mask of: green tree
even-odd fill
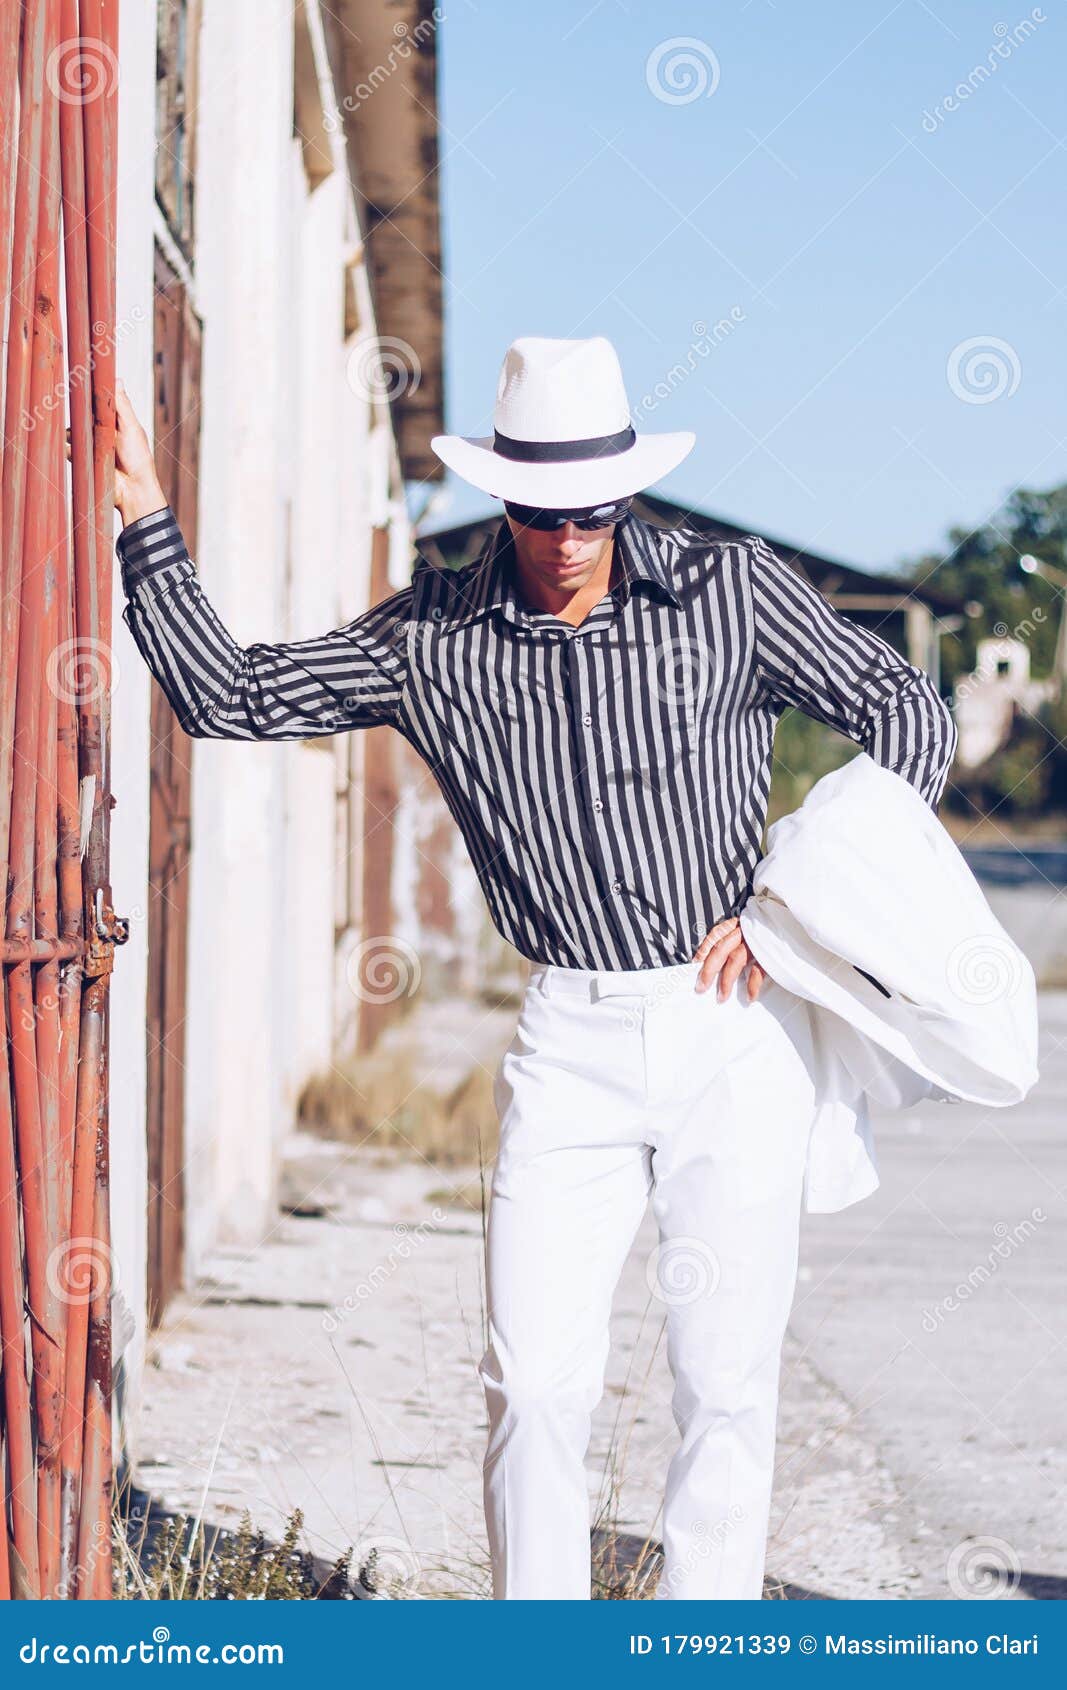
[[[952,528],[945,552],[929,554],[904,565],[905,579],[939,589],[967,604],[968,613],[959,629],[942,640],[942,684],[947,694],[957,679],[973,671],[980,639],[1010,635],[1028,645],[1034,678],[1050,676],[1064,599],[1057,584],[1019,566],[1025,555],[1067,572],[1067,485],[1044,492],[1017,490],[991,520],[975,529]],[[1048,703],[1037,720],[1020,711],[1008,743],[978,770],[956,769],[946,802],[970,813],[996,811],[1001,818],[1024,821],[1046,810],[1067,811],[1067,698]],[[784,713],[776,738],[769,820],[794,809],[819,777],[854,754],[855,746],[794,710]]]
[[[1054,583],[1020,568],[1020,558],[1027,555],[1067,571],[1067,488],[1066,484],[1043,493],[1020,489],[1013,493],[993,519],[972,530],[952,528],[947,553],[927,555],[907,566],[908,578],[951,593],[967,603],[971,612],[960,631],[945,637],[942,648],[943,677],[947,687],[974,668],[978,640],[1007,633],[1023,640],[1030,647],[1032,674],[1044,678],[1050,673],[1062,605],[1062,593]]]
[[[969,613],[962,627],[942,640],[942,671],[946,688],[975,668],[978,641],[989,636],[1012,636],[1028,646],[1033,677],[1049,678],[1065,599],[1060,585],[1020,566],[1022,557],[1034,558],[1058,571],[1067,571],[1067,485],[1043,493],[1019,488],[990,521],[973,530],[951,529],[947,555],[923,557],[909,567],[909,578],[954,594],[966,603]],[[1067,706],[1061,697],[1044,706],[1036,719],[1019,710],[1009,739],[980,769],[955,771],[949,801],[971,812],[995,812],[1004,819],[1028,820],[1046,811],[1067,809]]]

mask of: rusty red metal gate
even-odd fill
[[[110,1258],[108,1200],[108,989],[114,946],[125,934],[112,909],[109,881],[109,701],[114,468],[115,240],[118,0],[0,0],[0,266],[7,334],[0,502],[0,868],[5,895],[0,1042],[0,1339],[2,1343],[0,1596],[100,1598],[111,1594]],[[68,471],[63,433],[69,419],[71,445]]]

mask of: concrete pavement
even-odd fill
[[[882,1186],[871,1198],[836,1215],[807,1217],[803,1235],[802,1275],[790,1328],[819,1374],[851,1404],[854,1428],[882,1457],[900,1492],[888,1522],[919,1571],[925,1594],[949,1596],[988,1584],[1020,1595],[1067,1596],[1067,1463],[1062,1410],[1067,1381],[1067,993],[1042,997],[1041,1082],[1026,1104],[1006,1112],[954,1105],[928,1108],[909,1118],[887,1119],[875,1126]]]

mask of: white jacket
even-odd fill
[[[957,846],[914,787],[863,753],[816,783],[799,810],[774,824],[739,921],[747,943],[770,977],[810,1003],[819,1069],[819,1103],[808,1152],[803,1198],[807,1211],[837,1211],[872,1193],[879,1183],[868,1106],[907,1107],[924,1098],[1007,1106],[1023,1099],[1037,1079],[1037,1005],[1033,968],[996,919]]]

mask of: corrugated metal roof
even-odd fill
[[[961,612],[964,601],[926,585],[913,583],[902,577],[878,573],[800,548],[773,535],[757,524],[741,527],[697,509],[644,492],[634,500],[634,513],[644,520],[669,527],[683,524],[712,539],[735,540],[756,532],[774,549],[778,556],[795,567],[818,589],[833,596],[871,594],[902,602],[910,597],[927,605],[933,612],[944,615]],[[502,512],[419,535],[419,545],[431,545],[438,556],[461,563],[473,560],[486,537],[501,519]]]

